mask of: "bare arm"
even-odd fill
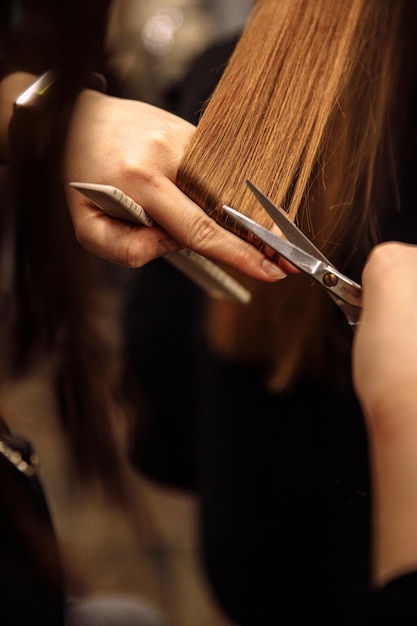
[[[363,273],[364,307],[362,322],[355,337],[353,371],[356,390],[364,410],[369,434],[373,491],[373,526],[374,582],[378,587],[397,575],[417,568],[417,246],[387,242],[373,250]]]

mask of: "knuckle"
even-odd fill
[[[128,159],[124,161],[122,166],[123,176],[131,185],[152,186],[152,187],[156,185],[157,176],[150,170],[141,166],[138,162],[133,159]]]
[[[192,224],[190,228],[190,239],[188,243],[189,246],[197,250],[206,248],[212,244],[217,237],[217,225],[208,215],[204,215]]]
[[[128,268],[136,268],[140,267],[144,265],[143,254],[141,254],[140,246],[139,248],[133,240],[119,249],[118,253],[116,254],[119,263]]]
[[[147,133],[146,145],[144,148],[139,160],[136,153],[125,155],[120,165],[121,170],[125,179],[133,185],[140,184],[151,187],[157,187],[161,178],[161,166],[165,166],[170,160],[173,148],[167,132],[163,129],[151,130]],[[158,167],[154,167],[156,163]]]

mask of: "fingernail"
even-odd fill
[[[287,273],[280,267],[276,264],[265,258],[262,261],[262,267],[265,272],[269,277],[277,279],[282,279],[286,277]]]

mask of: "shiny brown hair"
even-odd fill
[[[416,8],[407,0],[357,0],[338,2],[331,0],[258,0],[232,56],[217,87],[205,108],[192,141],[179,169],[177,184],[213,217],[241,235],[246,236],[221,213],[225,202],[270,227],[271,223],[246,186],[245,180],[249,179],[286,210],[289,214],[342,271],[350,263],[358,281],[365,254],[379,239],[380,212],[386,207],[398,204],[397,176],[398,154],[404,137],[402,123],[406,120],[414,43]],[[340,313],[324,292],[302,276],[290,276],[281,283],[270,285],[247,281],[254,295],[252,304],[247,307],[213,300],[209,305],[208,328],[213,346],[227,357],[255,361],[268,367],[270,387],[285,390],[299,375],[334,374],[334,366],[326,357],[332,318]]]

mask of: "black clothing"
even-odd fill
[[[415,624],[417,612],[416,601],[417,571],[400,576],[387,584],[383,589],[371,597],[371,617],[370,622],[371,626],[403,626]]]
[[[41,624],[45,626],[59,626],[64,623],[63,571],[51,518],[41,483],[36,475],[29,476],[22,472],[0,450],[0,623],[6,626],[21,626],[25,624]],[[10,448],[28,458],[33,451],[29,443],[25,440],[10,434],[3,422],[1,428],[0,440],[5,441]]]

